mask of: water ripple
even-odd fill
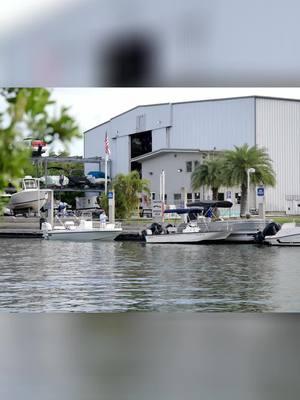
[[[82,243],[3,239],[1,245],[0,266],[1,270],[0,281],[0,311],[33,311],[37,312],[52,311],[99,312],[152,311],[300,311],[300,270],[298,266],[299,248],[283,248],[261,247],[249,245],[202,245],[198,246],[170,245],[147,245],[139,243],[101,242]]]

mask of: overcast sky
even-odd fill
[[[279,97],[284,97],[300,99],[300,88],[55,88],[53,91],[53,97],[59,105],[63,105],[70,106],[70,112],[77,120],[80,126],[82,132],[92,127],[104,122],[117,115],[135,106],[140,105],[167,102],[174,102],[229,97],[253,95],[259,95]],[[73,143],[70,149],[72,155],[83,155],[83,139]]]
[[[0,33],[5,33],[25,25],[30,23],[32,19],[37,18],[45,12],[49,13],[55,12],[55,10],[64,8],[66,6],[71,2],[77,1],[79,0],[10,0],[1,0],[0,25]]]

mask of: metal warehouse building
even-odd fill
[[[266,211],[295,214],[300,213],[300,165],[300,100],[252,96],[244,97],[138,106],[105,122],[85,132],[84,145],[84,157],[104,156],[104,139],[106,131],[110,140],[111,154],[111,172],[113,177],[118,173],[127,173],[134,169],[139,170],[144,178],[151,181],[152,198],[158,198],[161,171],[165,170],[166,180],[166,200],[168,204],[175,204],[181,197],[183,190],[187,193],[189,199],[209,198],[210,194],[202,188],[198,194],[191,191],[191,174],[195,167],[207,157],[245,143],[251,146],[255,145],[266,148],[273,162],[277,180],[276,188],[265,188],[265,205]],[[221,188],[224,198],[235,197],[237,193],[231,193],[239,189]],[[250,206],[256,208],[257,204],[256,191],[252,188]]]

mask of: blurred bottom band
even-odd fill
[[[1,355],[0,362],[0,397],[4,399],[86,399],[164,399],[220,399],[224,400],[243,399],[298,399],[300,390],[299,376],[300,364],[298,340],[300,329],[300,316],[296,314],[205,314],[183,313],[130,313],[120,314],[2,314],[0,318]]]

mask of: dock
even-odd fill
[[[21,229],[0,229],[0,238],[30,238],[30,239],[34,238],[41,239],[42,237],[42,232],[40,231],[28,229],[23,230]]]

